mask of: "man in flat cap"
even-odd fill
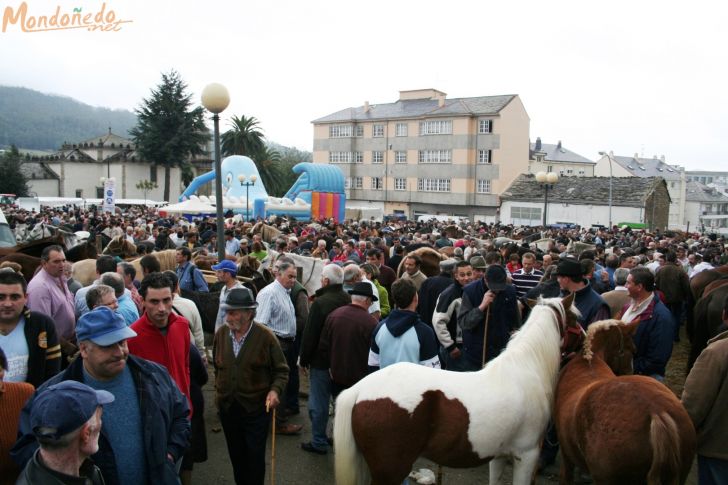
[[[102,426],[102,406],[114,402],[114,396],[105,390],[95,390],[77,381],[63,381],[47,388],[37,395],[30,412],[30,423],[34,434],[40,445],[18,479],[16,485],[56,483],[68,485],[82,483],[96,485],[104,485],[100,469],[87,459],[99,450],[99,438]]]

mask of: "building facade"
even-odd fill
[[[591,160],[565,148],[560,140],[555,144],[548,144],[542,143],[540,137],[535,142],[530,144],[529,157],[529,166],[528,173],[535,174],[539,172],[553,172],[563,176],[591,177],[594,176],[594,167],[596,163]]]
[[[705,185],[695,181],[689,181],[687,184],[686,203],[686,225],[688,230],[692,231],[728,233],[728,194],[715,187]]]
[[[616,156],[611,152],[597,160],[594,172],[595,176],[612,177],[639,177],[643,178],[660,177],[664,179],[667,185],[671,200],[668,223],[668,228],[684,230],[686,226],[685,208],[686,200],[686,189],[687,179],[685,169],[678,165],[666,164],[665,157],[641,158],[636,153],[633,157],[623,156]]]
[[[336,112],[313,121],[314,129],[313,163],[337,164],[342,170],[346,179],[347,207],[380,208],[385,214],[398,213],[413,217],[425,214],[463,216],[475,220],[496,220],[500,194],[520,174],[528,170],[529,118],[519,97],[512,95],[448,99],[445,93],[432,89],[410,91],[400,91],[399,101],[382,104],[369,104]]]
[[[525,174],[518,177],[508,189],[501,196],[500,221],[505,224],[538,226],[543,223],[543,211],[546,210],[546,224],[568,223],[588,227],[595,225],[609,226],[611,217],[611,224],[630,223],[646,224],[649,229],[665,229],[667,225],[670,205],[670,196],[664,179],[660,177],[616,177],[611,180],[612,190],[612,201],[610,206],[610,177],[560,177],[557,182],[549,186],[548,201],[546,199],[546,187],[536,181],[535,176],[531,174]]]

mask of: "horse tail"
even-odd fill
[[[677,426],[673,418],[666,412],[652,415],[650,427],[650,441],[652,448],[652,463],[647,475],[647,481],[648,485],[670,484],[678,484],[681,476],[679,451],[680,439]],[[670,480],[665,482],[663,478]]]
[[[370,483],[370,475],[368,466],[357,446],[353,435],[352,420],[353,409],[358,397],[358,388],[355,386],[342,392],[336,400],[334,427],[335,467],[336,485],[366,485]]]

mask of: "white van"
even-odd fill
[[[2,210],[0,210],[0,247],[12,247],[17,245],[16,239],[11,229],[10,228]]]

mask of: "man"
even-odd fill
[[[349,263],[344,268],[344,276],[343,289],[347,292],[352,289],[356,283],[364,281],[363,278],[362,273],[358,265],[353,263]],[[371,305],[369,308],[369,312],[378,322],[381,315],[381,306],[378,300],[373,300]],[[373,283],[367,280],[366,283],[371,285],[373,294],[377,294],[378,291]]]
[[[485,271],[487,267],[486,262],[484,257],[480,255],[476,255],[468,259],[473,269],[473,281],[484,278],[485,274]]]
[[[468,246],[464,249],[463,257],[465,261],[469,261],[470,259],[478,250],[477,240],[474,238],[470,238],[468,242]]]
[[[295,341],[297,331],[295,309],[290,296],[291,291],[295,285],[297,274],[295,265],[287,261],[277,262],[278,266],[277,273],[274,281],[265,287],[258,293],[257,300],[258,305],[256,321],[269,328],[278,339],[284,354],[289,369],[294,368],[297,359]],[[277,427],[277,434],[298,434],[303,429],[301,425],[280,423]],[[288,386],[284,392],[290,392]],[[284,396],[281,401],[286,401]]]
[[[234,231],[230,229],[226,229],[224,233],[225,245],[225,259],[236,260],[237,256],[240,251],[240,243],[234,236]]]
[[[161,266],[158,259],[153,254],[147,254],[140,259],[139,263],[142,269],[142,277],[152,273],[161,271]]]
[[[586,330],[591,323],[610,318],[611,313],[609,307],[602,297],[592,289],[588,282],[584,277],[582,265],[576,259],[569,257],[564,257],[559,262],[557,272],[557,280],[562,291],[562,297],[571,293],[575,293],[574,303],[581,314],[578,318],[580,325]]]
[[[223,305],[226,327],[222,327],[215,333],[213,345],[213,361],[216,379],[216,401],[234,474],[236,484],[263,485],[265,476],[265,455],[270,416],[269,411],[278,406],[287,381],[289,371],[283,351],[276,336],[266,327],[254,321],[257,305],[250,290],[246,288],[234,288],[229,292]]]
[[[166,270],[163,274],[169,281],[171,289],[173,293],[172,308],[173,312],[187,320],[190,333],[191,343],[195,345],[200,353],[204,363],[206,363],[206,359],[204,341],[204,332],[201,317],[198,309],[194,301],[180,296],[180,290],[176,273],[170,270]]]
[[[118,308],[114,310],[123,316],[129,326],[139,318],[139,313],[134,303],[131,298],[130,293],[125,287],[122,276],[115,272],[109,272],[102,275],[100,279],[100,283],[112,287],[114,290],[116,298],[118,302]]]
[[[60,371],[61,363],[61,349],[53,322],[47,315],[27,310],[26,282],[22,275],[11,272],[0,272],[0,347],[4,352],[8,361],[5,370],[5,380],[9,382],[27,382],[36,388]]]
[[[98,467],[87,459],[99,451],[99,438],[102,426],[102,406],[114,402],[114,396],[109,392],[102,390],[97,391],[79,382],[73,381],[64,381],[47,388],[34,399],[30,415],[31,427],[40,446],[26,466],[15,485],[50,484],[80,484],[104,485],[104,480]]]
[[[433,326],[441,347],[441,360],[447,370],[460,371],[464,369],[462,365],[462,333],[457,324],[457,315],[461,304],[463,288],[473,280],[472,265],[467,261],[461,261],[456,264],[454,281],[439,295],[432,319]]]
[[[400,264],[403,259],[405,251],[404,247],[399,243],[399,239],[396,239],[397,243],[392,249],[393,250],[393,254],[389,259],[387,266],[391,269],[396,272],[398,269]]]
[[[108,255],[102,255],[97,258],[95,265],[95,273],[96,279],[91,285],[80,289],[75,295],[75,312],[78,318],[90,310],[86,304],[86,294],[92,287],[101,283],[101,276],[108,272],[116,272],[117,264],[113,257]]]
[[[695,275],[703,271],[713,269],[713,265],[706,261],[703,261],[703,255],[697,252],[688,255],[689,265],[688,276],[692,279]]]
[[[163,367],[129,354],[127,339],[136,335],[124,322],[123,318],[106,307],[99,307],[81,316],[77,326],[80,354],[65,371],[55,376],[40,388],[38,394],[48,387],[63,381],[79,381],[97,390],[106,390],[115,396],[114,402],[107,405],[99,442],[99,450],[91,458],[100,469],[107,485],[134,485],[147,483],[178,484],[175,463],[183,454],[188,445],[190,425],[188,420],[189,408],[186,400]],[[19,431],[21,437],[13,448],[12,455],[16,462],[23,466],[29,461],[38,445],[31,426],[29,416],[33,403],[32,399],[24,408]]]
[[[322,332],[328,316],[335,310],[350,303],[351,298],[343,289],[344,270],[336,264],[329,264],[323,268],[321,280],[322,287],[316,291],[315,299],[311,306],[302,337],[300,360],[300,365],[305,368],[309,368],[309,379],[310,387],[308,405],[312,429],[312,438],[310,442],[300,444],[303,450],[326,455],[328,443],[326,433],[329,411],[329,402],[331,398],[331,378],[329,372],[330,365],[326,354],[320,350]]]
[[[418,292],[418,312],[422,321],[432,327],[434,321],[433,318],[438,298],[443,291],[453,283],[453,273],[457,260],[452,258],[439,262],[440,274],[427,278],[422,284]]]
[[[652,261],[645,265],[653,274],[656,274],[658,270],[665,262],[665,258],[663,254],[659,252],[655,251],[652,255]]]
[[[189,248],[185,247],[181,247],[176,250],[176,264],[177,262],[176,272],[178,277],[180,288],[187,291],[205,292],[209,292],[208,286],[200,270],[190,261],[192,256]]]
[[[136,276],[136,268],[131,263],[123,262],[117,264],[117,271],[123,278],[125,288],[130,292],[130,296],[140,314],[143,310],[143,299],[139,293],[134,283]]]
[[[462,329],[463,343],[463,366],[465,371],[476,371],[482,369],[485,364],[499,355],[506,345],[511,333],[520,327],[521,319],[518,309],[515,288],[507,283],[506,268],[494,263],[487,268],[484,278],[474,281],[463,288],[462,302],[457,316],[458,326]]]
[[[665,256],[665,263],[656,274],[655,281],[656,288],[662,292],[664,298],[664,302],[672,314],[674,322],[674,333],[673,337],[675,342],[679,342],[679,334],[683,311],[685,303],[692,297],[691,293],[689,279],[686,273],[678,262],[676,253],[669,250]]]
[[[41,255],[41,269],[32,279],[27,287],[27,306],[31,311],[47,315],[54,323],[63,356],[61,362],[63,368],[67,362],[66,358],[74,355],[77,350],[75,332],[76,319],[74,311],[73,296],[67,286],[67,282],[63,273],[64,264],[66,260],[62,247],[55,245],[45,247]]]
[[[220,290],[220,306],[225,301],[229,292],[235,288],[241,288],[244,286],[237,279],[237,273],[238,269],[236,263],[230,260],[222,260],[219,264],[211,266],[216,274],[217,280],[224,284]],[[224,319],[225,313],[221,306],[217,314],[215,325],[215,332],[224,325]]]
[[[86,294],[86,303],[90,311],[99,306],[104,306],[109,308],[113,311],[117,311],[118,307],[118,301],[115,294],[114,288],[104,284],[99,284],[91,288]]]
[[[126,241],[132,244],[136,244],[135,242],[134,235],[134,231],[133,227],[129,226],[126,227],[126,232],[124,238]]]
[[[391,285],[397,278],[395,271],[384,264],[384,254],[381,249],[375,248],[367,250],[366,257],[366,262],[376,267],[379,271],[378,281],[387,290],[387,294],[391,292]]]
[[[398,362],[410,362],[435,368],[440,368],[439,352],[438,345],[433,329],[422,322],[416,312],[418,302],[417,289],[413,281],[406,279],[401,279],[392,284],[392,299],[396,306],[387,318],[378,323],[372,334],[371,343],[368,359],[368,365],[373,371]]]
[[[412,281],[418,291],[427,278],[420,270],[421,260],[418,255],[412,254],[408,254],[404,259],[404,265],[405,273],[402,274],[401,279]]]
[[[691,418],[696,429],[698,441],[698,481],[700,485],[723,485],[728,474],[728,442],[725,438],[725,431],[728,427],[728,331],[723,331],[711,340],[699,356],[686,379],[681,401]],[[723,309],[722,317],[724,324],[728,321],[728,298]]]
[[[626,268],[617,268],[613,273],[615,285],[615,289],[602,294],[602,297],[608,305],[610,309],[611,318],[615,318],[622,310],[622,309],[630,300],[629,292],[625,286],[629,272]]]
[[[514,272],[511,276],[518,298],[523,298],[528,291],[538,285],[543,275],[542,271],[535,269],[536,257],[532,252],[527,252],[522,255],[521,260],[522,267]]]
[[[173,294],[169,279],[162,273],[153,273],[142,280],[140,293],[144,299],[144,314],[129,327],[138,335],[128,340],[128,347],[131,354],[157,363],[165,367],[180,390],[187,397],[191,409],[189,355],[190,341],[190,334],[188,320],[172,312]]]
[[[620,319],[629,323],[639,320],[641,322],[633,338],[636,349],[633,360],[634,373],[652,377],[663,382],[667,363],[670,358],[673,346],[674,326],[672,315],[654,291],[654,275],[646,268],[639,267],[631,270],[626,283],[626,287],[631,298],[630,303],[623,308],[623,312]]]
[[[72,294],[76,295],[75,294],[78,290],[82,288],[81,283],[75,280],[72,276],[72,265],[68,260],[64,264],[64,274],[67,279],[67,285]]]

